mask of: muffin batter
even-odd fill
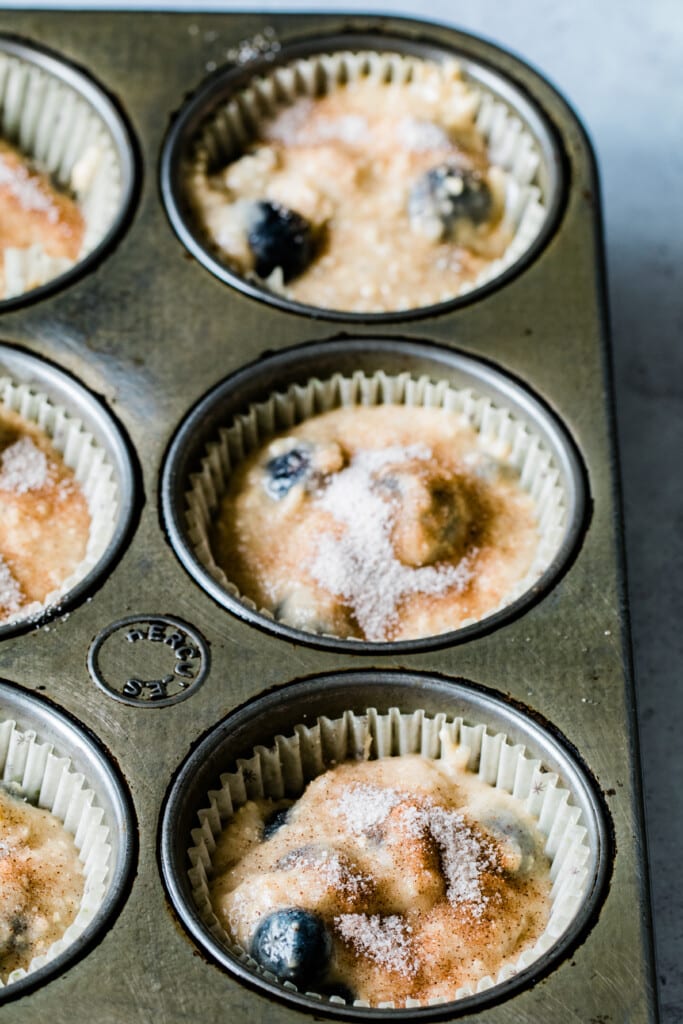
[[[316,98],[302,97],[259,126],[259,134],[240,158],[212,175],[196,174],[191,186],[199,221],[233,270],[267,280],[268,286],[294,300],[319,307],[354,312],[394,311],[438,303],[453,297],[505,251],[513,235],[504,218],[506,173],[489,165],[484,139],[475,127],[476,99],[455,64],[416,63],[411,80],[386,82],[363,76]]]
[[[523,951],[534,946],[549,918],[551,884],[543,837],[519,800],[485,784],[465,768],[468,752],[452,748],[441,761],[410,755],[340,764],[312,781],[298,801],[255,800],[240,807],[220,837],[213,860],[212,907],[229,936],[265,969],[303,990],[367,1001],[374,1006],[388,1000],[400,1007],[409,999],[455,998],[458,989],[515,964]]]
[[[505,446],[488,442],[460,415],[443,409],[383,405],[343,407],[307,420],[250,455],[232,474],[213,526],[210,545],[215,559],[241,594],[285,622],[302,630],[377,641],[413,639],[453,630],[465,621],[480,619],[498,607],[529,572],[539,540],[533,500],[522,488]]]
[[[85,557],[89,535],[90,517],[86,499],[71,470],[40,428],[0,404],[0,623],[15,617],[25,608],[35,608],[64,583]]]
[[[13,970],[28,967],[32,959],[46,952],[52,944],[61,938],[78,913],[84,887],[83,873],[74,841],[58,819],[47,811],[27,804],[0,787],[0,978],[5,982]]]
[[[5,274],[5,252],[9,249],[27,250],[33,247],[52,259],[75,262],[80,252],[84,233],[84,219],[76,203],[67,195],[56,190],[45,175],[36,170],[8,143],[0,139],[0,251],[2,255],[0,262],[0,299],[6,297]],[[36,287],[45,281],[37,278],[29,282],[29,287]]]

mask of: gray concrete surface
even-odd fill
[[[167,1],[128,3],[4,3],[4,7],[30,6],[208,10],[349,10],[428,17],[482,35],[520,55],[546,75],[570,100],[588,129],[596,149],[602,181],[628,568],[655,921],[662,1024],[683,1023],[683,890],[676,882],[683,839],[683,743],[683,684],[679,677],[683,659],[683,630],[678,621],[683,595],[683,404],[683,0],[517,0],[434,0],[422,6],[415,0],[375,0],[369,5],[348,0],[330,6],[320,2],[265,3],[261,2],[174,4]]]

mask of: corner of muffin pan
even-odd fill
[[[558,135],[546,112],[509,76],[496,65],[469,54],[465,45],[451,47],[429,36],[429,24],[420,22],[419,38],[410,33],[411,22],[406,20],[406,34],[395,21],[389,31],[353,31],[325,36],[303,37],[285,42],[278,51],[242,66],[229,65],[215,72],[200,85],[171,124],[162,148],[160,171],[161,194],[171,226],[191,255],[215,277],[246,295],[291,313],[359,324],[401,322],[451,312],[488,295],[510,282],[542,253],[558,227],[567,194],[566,161]],[[217,171],[237,156],[255,130],[254,113],[268,108],[264,95],[278,95],[282,87],[260,89],[283,67],[329,54],[389,52],[399,58],[418,58],[438,64],[455,59],[461,67],[464,79],[511,121],[510,146],[520,130],[528,136],[538,166],[530,182],[539,195],[545,215],[530,233],[528,241],[515,255],[500,257],[504,265],[491,272],[490,278],[463,288],[460,294],[433,305],[379,312],[353,312],[306,304],[272,290],[256,276],[241,275],[231,268],[197,222],[187,192],[187,173],[198,141],[206,135]],[[214,135],[210,135],[212,119],[234,99],[246,93],[255,84],[254,97],[246,103],[239,99],[241,140],[224,117]],[[500,116],[493,124],[500,128]]]
[[[76,839],[86,874],[86,895],[82,904],[83,921],[78,924],[75,935],[68,934],[39,959],[20,977],[0,986],[0,1005],[25,995],[60,975],[91,951],[112,925],[127,897],[137,857],[138,831],[132,799],[117,766],[96,738],[68,714],[48,701],[11,683],[0,680],[0,781],[19,787],[30,804],[50,810]]]
[[[301,344],[267,356],[245,366],[213,387],[185,417],[172,439],[163,462],[160,491],[162,521],[175,554],[191,577],[218,605],[252,625],[285,640],[347,654],[405,654],[450,646],[484,635],[525,612],[555,586],[576,555],[587,525],[589,504],[588,478],[579,451],[566,428],[527,385],[482,359],[428,342],[375,336],[337,339]],[[548,454],[565,506],[560,538],[538,578],[504,606],[455,630],[410,640],[370,641],[305,631],[276,618],[246,598],[242,598],[228,578],[228,590],[207,546],[191,536],[197,525],[192,520],[189,495],[199,487],[191,506],[209,510],[208,522],[219,498],[215,476],[221,429],[229,427],[241,415],[272,398],[297,393],[290,419],[279,420],[274,431],[264,431],[256,443],[247,428],[244,444],[247,453],[274,433],[306,418],[297,405],[308,382],[326,382],[339,375],[349,379],[360,372],[370,379],[377,373],[396,378],[407,373],[409,380],[469,390],[491,410],[510,413]],[[274,403],[276,422],[282,404]]]
[[[517,994],[555,969],[583,942],[598,917],[612,870],[613,844],[611,819],[597,783],[571,743],[551,724],[494,691],[466,680],[407,670],[364,669],[333,672],[287,683],[240,706],[205,734],[179,768],[168,789],[160,815],[158,839],[163,880],[172,905],[191,939],[215,964],[258,992],[312,1014],[350,1020],[397,1018],[416,1021],[450,1019],[486,1009]],[[208,868],[206,859],[230,816],[219,792],[244,771],[242,781],[228,787],[235,805],[269,794],[269,783],[278,787],[268,750],[309,729],[316,755],[309,754],[303,784],[343,759],[329,723],[348,721],[349,713],[366,726],[372,738],[369,758],[419,751],[421,741],[411,734],[416,719],[442,722],[462,721],[460,738],[473,749],[468,769],[478,774],[484,741],[535,764],[550,788],[557,786],[558,805],[570,809],[570,827],[585,831],[587,873],[573,915],[550,945],[532,960],[505,977],[454,1000],[400,1008],[359,1006],[301,991],[261,970],[248,953],[229,947],[197,902],[198,867]],[[502,756],[498,777],[487,782],[512,793],[512,782],[502,783]],[[558,847],[558,824],[548,825],[544,828],[555,835],[554,846]],[[558,848],[566,850],[566,834]],[[285,787],[287,796],[298,795]]]
[[[91,513],[91,525],[87,551],[82,568],[76,570],[69,582],[40,607],[31,607],[0,625],[0,640],[36,627],[63,614],[89,596],[112,568],[122,552],[134,526],[138,485],[135,460],[122,428],[104,404],[76,379],[54,364],[22,349],[0,342],[0,384],[11,398],[10,406],[27,421],[37,423],[62,453],[66,463],[72,468],[87,498]]]
[[[28,39],[0,32],[0,66],[3,72],[0,88],[0,134],[65,190],[73,191],[72,171],[80,163],[76,193],[85,218],[85,238],[81,253],[71,265],[65,268],[39,269],[31,249],[14,251],[12,275],[18,291],[0,301],[0,313],[32,304],[73,283],[96,266],[109,252],[121,236],[129,220],[139,186],[140,168],[133,132],[120,105],[87,70],[74,64],[60,54]],[[30,282],[32,272],[46,277],[40,284],[21,287],[22,278]]]

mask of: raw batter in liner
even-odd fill
[[[91,521],[86,499],[71,470],[39,427],[0,405],[0,622],[6,621],[21,612],[22,608],[41,603],[69,577],[85,557]]]
[[[84,889],[83,871],[73,838],[58,819],[47,811],[27,804],[0,787],[0,977],[5,983],[11,972],[18,968],[26,969],[35,957],[45,953],[54,942],[61,938],[78,913]]]
[[[523,950],[531,948],[547,926],[550,908],[549,860],[544,853],[544,838],[519,800],[485,784],[466,769],[468,751],[449,747],[440,761],[412,755],[341,764],[313,780],[298,801],[251,800],[239,809],[220,837],[213,860],[212,906],[228,935],[266,969],[308,991],[366,1000],[373,1006],[389,1000],[399,1007],[408,999],[454,998],[458,989],[515,964]]]
[[[507,176],[501,168],[489,166],[484,139],[475,127],[476,98],[454,63],[416,63],[412,81],[387,83],[362,77],[317,98],[302,97],[259,126],[259,137],[240,158],[209,179],[199,173],[190,187],[201,224],[239,274],[257,273],[273,289],[301,302],[324,308],[361,312],[394,311],[439,303],[457,295],[465,283],[473,281],[491,261],[500,257],[512,240],[512,229],[503,217]]]
[[[0,139],[0,254],[0,299],[5,296],[4,252],[8,249],[28,249],[34,246],[40,247],[50,258],[75,262],[80,254],[84,231],[84,219],[76,203],[67,195],[54,189],[46,175],[39,172],[17,151],[6,142]],[[29,282],[29,287],[36,287],[45,282],[37,280]]]
[[[464,620],[480,619],[499,606],[529,572],[539,540],[533,500],[521,487],[517,472],[505,462],[510,453],[505,446],[489,443],[458,414],[441,409],[381,405],[345,407],[309,419],[254,453],[234,470],[214,523],[211,540],[213,556],[242,594],[289,624],[304,630],[378,641],[412,639],[456,629]]]

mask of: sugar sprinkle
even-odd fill
[[[357,952],[388,970],[410,977],[414,976],[419,968],[419,961],[415,956],[412,948],[411,937],[412,929],[400,915],[387,916],[359,914],[342,914],[334,918],[334,923],[338,932],[343,939],[351,944]]]
[[[0,188],[6,188],[17,200],[24,210],[46,213],[48,220],[52,223],[56,222],[59,215],[58,210],[51,196],[38,176],[30,171],[24,164],[7,161],[0,153]]]
[[[427,833],[433,838],[439,849],[442,870],[447,884],[447,899],[453,907],[466,905],[469,912],[475,918],[481,917],[489,900],[481,887],[481,873],[486,870],[495,870],[497,866],[494,850],[488,841],[480,839],[458,811],[426,802],[422,807],[408,806],[403,813],[403,821],[407,834],[417,838]]]
[[[29,437],[24,437],[5,448],[0,457],[0,489],[22,494],[39,489],[44,486],[48,478],[48,462],[46,456],[34,443]]]
[[[7,614],[13,614],[20,609],[23,599],[23,595],[20,587],[9,567],[0,555],[0,609],[4,609]]]
[[[357,783],[344,788],[342,795],[330,808],[332,814],[343,817],[347,826],[353,833],[360,834],[381,825],[394,807],[407,799],[407,795],[391,787],[380,787],[369,784]]]
[[[371,881],[368,877],[352,869],[337,852],[318,847],[309,846],[291,851],[283,856],[277,863],[278,869],[299,871],[312,868],[325,885],[336,892],[349,897],[360,897],[366,890]]]
[[[395,503],[382,497],[374,486],[374,476],[385,466],[404,463],[412,459],[427,460],[433,457],[430,448],[421,444],[358,452],[346,468],[332,477],[325,491],[315,500],[318,506],[331,514],[345,529],[339,537],[328,531],[321,536],[310,570],[315,580],[324,588],[347,602],[367,639],[374,641],[390,639],[391,630],[398,620],[399,605],[406,596],[419,593],[438,595],[450,590],[462,590],[472,576],[467,555],[456,565],[413,567],[404,565],[394,554],[391,535],[398,509]]]

